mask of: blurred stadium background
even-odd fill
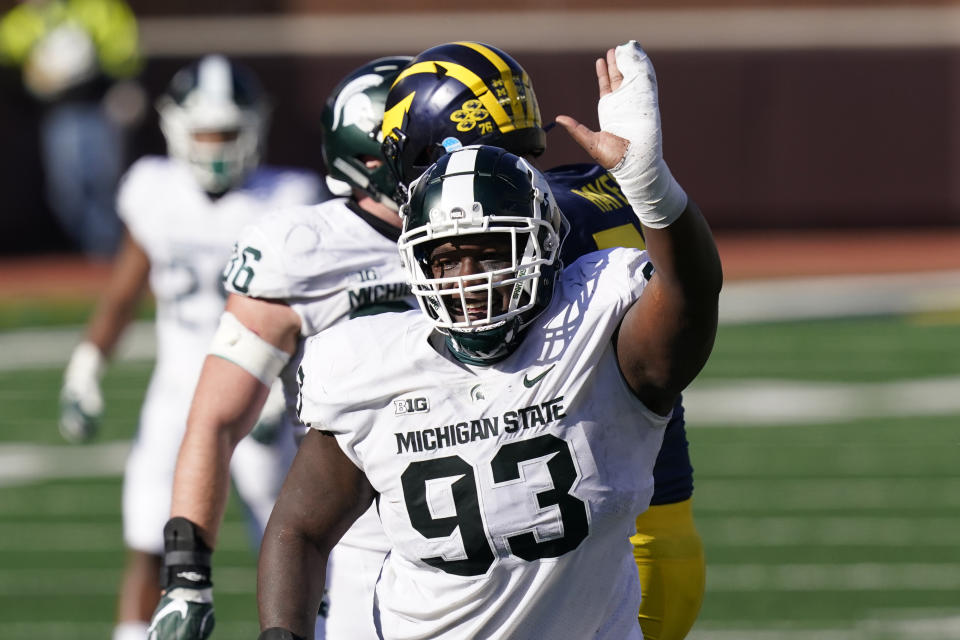
[[[467,38],[489,42],[511,52],[532,76],[545,121],[564,112],[596,125],[593,58],[618,42],[637,37],[653,55],[660,83],[666,151],[672,170],[704,209],[717,234],[727,278],[717,350],[687,397],[696,487],[695,509],[708,557],[707,595],[692,640],[872,640],[960,638],[960,218],[960,6],[953,2],[698,0],[490,1],[456,10],[439,0],[351,3],[340,0],[235,0],[228,11],[212,0],[135,0],[147,62],[141,80],[152,100],[183,62],[213,50],[231,55],[259,71],[276,104],[268,161],[319,169],[319,111],[326,94],[346,71],[377,55],[413,53],[440,42]],[[105,380],[107,418],[99,443],[79,449],[63,445],[55,427],[61,370],[109,268],[77,256],[45,207],[36,138],[37,116],[12,71],[0,73],[0,550],[0,638],[108,638],[121,564],[120,473],[150,369],[152,347],[149,304]],[[237,511],[232,511],[215,560],[219,620],[215,638],[255,637],[254,565]],[[129,157],[164,151],[152,113],[135,136]],[[554,130],[543,166],[581,159],[575,146]]]

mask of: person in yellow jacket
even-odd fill
[[[92,256],[109,257],[116,249],[123,231],[113,205],[118,179],[125,167],[124,150],[125,133],[142,118],[146,102],[143,90],[134,81],[143,64],[136,18],[129,6],[121,0],[28,0],[20,2],[0,19],[0,63],[20,68],[25,89],[38,100],[44,110],[40,126],[40,144],[49,204],[63,229],[79,249]]]

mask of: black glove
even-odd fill
[[[148,640],[206,640],[212,632],[215,623],[212,592],[211,569],[211,559],[212,551],[201,538],[195,524],[185,518],[177,517],[169,520],[164,528],[164,564],[161,576],[161,585],[165,591],[153,615],[148,631]]]

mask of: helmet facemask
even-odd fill
[[[559,252],[566,225],[542,176],[523,160],[492,147],[468,147],[442,159],[412,187],[410,204],[404,206],[405,224],[399,242],[402,261],[408,273],[413,294],[438,330],[447,335],[451,350],[462,360],[483,364],[493,363],[512,353],[527,327],[549,304],[560,265]],[[463,170],[462,159],[468,154],[479,154],[502,165],[491,175]],[[448,273],[444,255],[467,256],[473,266],[467,270],[454,261]],[[412,211],[426,204],[427,210]]]

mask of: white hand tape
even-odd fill
[[[615,53],[618,68],[623,77],[621,85],[614,91],[601,98],[598,105],[598,113],[601,129],[626,139],[630,143],[623,158],[611,171],[641,222],[649,228],[665,228],[680,216],[687,204],[687,195],[673,177],[663,158],[660,119],[655,72],[649,57],[635,40],[616,47]]]

